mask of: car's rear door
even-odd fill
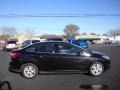
[[[56,45],[57,44],[53,43],[47,42],[49,43],[44,43],[44,44],[39,46],[38,53],[37,54],[38,56],[37,57],[39,58],[39,62],[42,66],[43,67],[46,69],[50,69],[55,70],[60,69],[60,65],[61,61],[63,58],[62,56],[61,58],[61,54],[57,53]]]

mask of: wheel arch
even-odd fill
[[[33,62],[25,62],[21,65],[20,69],[20,73],[22,68],[22,67],[27,64],[31,64],[35,65],[38,69],[39,71],[39,67],[37,63]]]

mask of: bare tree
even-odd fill
[[[95,33],[90,33],[90,35],[98,35]]]
[[[87,35],[87,33],[83,32],[82,35]]]
[[[65,35],[66,33],[67,38],[75,38],[75,36],[79,34],[79,26],[73,24],[69,24],[68,26],[67,24],[64,30]]]
[[[113,29],[108,31],[106,34],[108,36],[110,36],[114,38],[115,41],[116,37],[116,36],[120,35],[120,29],[118,27],[117,29]]]
[[[2,28],[0,26],[0,35],[2,35]]]
[[[31,40],[31,38],[32,40],[35,34],[35,30],[36,32],[35,28],[28,28],[24,30],[24,35],[28,37],[27,38]]]
[[[58,38],[65,39],[65,36],[64,35],[60,35],[50,34],[44,34],[40,36],[41,39],[45,39],[52,38]]]
[[[16,28],[12,27],[7,27],[5,26],[0,28],[1,34],[1,35],[5,36],[10,37],[17,35],[17,33]]]

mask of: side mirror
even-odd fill
[[[79,51],[80,52],[77,52],[78,57],[79,56],[84,52]]]
[[[84,56],[89,56],[87,57],[91,56],[91,54],[87,52],[83,51],[79,53],[81,54],[79,55]]]
[[[83,54],[83,51],[80,51],[79,53],[80,55]]]

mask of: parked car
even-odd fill
[[[88,48],[89,45],[87,41],[81,41],[73,39],[69,39],[68,42],[72,44],[74,44],[83,48]]]
[[[40,74],[40,71],[59,70],[71,70],[82,71],[88,73],[93,76],[98,76],[102,74],[105,71],[110,68],[110,58],[104,54],[97,52],[93,51],[89,51],[87,50],[72,44],[58,41],[53,41],[49,42],[43,42],[37,43],[27,47],[21,49],[15,50],[14,49],[10,55],[11,57],[11,61],[9,65],[9,71],[14,72],[18,72],[25,78],[29,79],[33,78],[38,75],[39,72]]]
[[[104,44],[110,44],[114,43],[110,40],[106,40],[105,42],[104,40]]]
[[[6,51],[15,49],[19,48],[18,47],[16,42],[18,41],[10,41],[12,40],[5,42],[4,46],[3,47],[3,51]]]
[[[22,47],[25,47],[31,45],[35,43],[40,42],[40,40],[26,40],[22,43]]]
[[[80,41],[79,44],[82,48],[88,48],[89,44],[87,41]]]
[[[63,39],[59,38],[49,38],[45,41],[63,41]]]

